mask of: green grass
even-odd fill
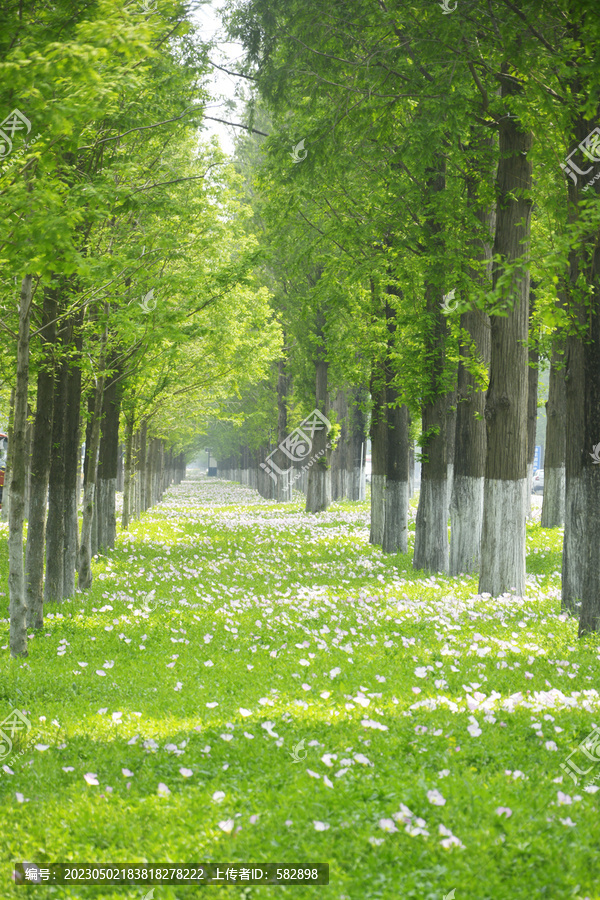
[[[114,553],[96,560],[93,588],[49,612],[43,631],[31,639],[27,661],[10,660],[6,645],[0,655],[0,719],[16,707],[27,712],[35,743],[5,773],[0,766],[0,897],[24,896],[9,880],[13,861],[103,863],[330,863],[329,887],[209,887],[213,897],[312,897],[321,891],[332,899],[440,900],[455,887],[457,900],[598,899],[598,795],[575,785],[559,766],[599,722],[600,645],[596,637],[578,641],[576,621],[560,615],[560,531],[528,526],[528,598],[478,596],[476,578],[448,578],[413,572],[408,555],[387,557],[368,543],[368,504],[337,502],[326,515],[306,516],[300,503],[275,506],[247,489],[211,479],[184,483],[119,539]],[[35,897],[143,898],[151,887],[34,887]],[[156,885],[153,900],[193,897],[200,888]],[[420,835],[393,818],[403,805],[424,821]],[[0,596],[0,646],[8,644],[7,596]],[[489,701],[486,712],[469,710],[466,697]],[[2,542],[0,568],[7,595],[6,542]],[[143,613],[143,599],[153,589],[156,610]],[[437,789],[446,802],[436,806],[426,794]],[[87,785],[84,774],[96,774],[99,785]],[[558,806],[559,790],[574,802]],[[229,832],[218,825],[235,820]]]

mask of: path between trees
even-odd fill
[[[32,723],[24,754],[6,759],[0,773],[3,877],[8,884],[9,860],[107,862],[330,863],[330,898],[440,898],[455,888],[457,898],[569,897],[577,884],[592,897],[598,846],[597,788],[590,774],[576,786],[560,767],[600,718],[598,641],[576,641],[576,622],[560,615],[560,590],[555,578],[561,535],[529,527],[529,599],[477,597],[475,578],[417,577],[407,556],[385,555],[368,543],[369,503],[342,503],[315,517],[302,512],[303,502],[281,505],[260,499],[253,490],[193,473],[118,539],[116,550],[94,562],[96,576],[89,592],[54,608],[43,632],[32,638],[28,662],[13,661],[5,686],[2,712],[19,705]],[[140,897],[143,888],[64,888],[64,897]],[[192,897],[192,887],[159,886],[155,899]],[[278,896],[313,897],[315,888],[278,887]],[[274,888],[256,886],[242,896],[271,898]],[[8,619],[3,619],[0,636],[8,643]],[[231,895],[215,886],[213,896]]]

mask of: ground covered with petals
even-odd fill
[[[18,706],[33,723],[28,742],[0,762],[0,897],[20,896],[25,889],[9,886],[12,861],[111,863],[330,863],[329,887],[207,887],[209,895],[246,898],[327,896],[333,900],[440,900],[454,889],[456,900],[600,899],[600,748],[572,758],[588,772],[575,781],[561,765],[600,724],[600,645],[596,637],[578,641],[576,620],[560,615],[560,558],[562,531],[528,525],[528,597],[478,596],[475,578],[446,578],[413,572],[409,556],[386,556],[369,544],[367,503],[335,503],[325,515],[305,515],[302,501],[281,505],[261,500],[254,490],[193,474],[120,538],[114,551],[95,560],[93,589],[47,612],[45,629],[30,640],[29,660],[8,659],[7,577],[0,603],[0,720]],[[44,887],[33,888],[36,897],[142,898],[150,888]],[[198,887],[155,886],[154,900],[193,897]],[[0,563],[6,576],[6,549]]]

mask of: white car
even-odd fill
[[[544,469],[539,469],[533,474],[532,493],[543,493],[544,489]]]

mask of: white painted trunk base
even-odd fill
[[[372,475],[371,488],[371,524],[369,542],[378,545],[382,545],[384,536],[385,506],[385,497],[386,475]]]
[[[459,476],[454,480],[450,506],[451,531],[450,554],[450,574],[472,573],[479,570],[484,494],[484,477],[476,478],[468,476]]]
[[[526,507],[526,514],[527,518],[530,518],[532,514],[532,497],[533,475],[533,462],[527,466],[527,484]]]
[[[583,580],[586,564],[586,550],[587,544],[585,538],[586,507],[587,499],[583,484],[583,479],[571,477],[569,483],[565,498],[565,528],[563,544],[562,575],[562,608],[571,611],[575,611],[575,603],[581,601],[583,593]]]
[[[454,465],[452,462],[447,464],[447,491],[448,505],[450,505],[453,490],[454,478]],[[447,518],[449,518],[450,513],[448,508]]]
[[[521,596],[525,594],[526,550],[526,540],[525,529],[527,501],[528,478],[523,478],[515,481],[486,479],[484,487],[484,504],[481,546],[481,567],[479,583],[479,591],[488,593],[495,597],[507,592]]]
[[[546,528],[563,526],[565,519],[565,466],[553,468],[545,468],[544,473],[545,478],[543,500],[541,519],[541,526]]]
[[[409,489],[408,482],[399,482],[387,480],[385,488],[385,510],[382,549],[384,553],[406,553],[408,549],[408,517]]]
[[[415,536],[413,568],[429,571],[447,573],[449,564],[448,520],[447,516],[448,510],[447,480],[432,480],[425,478],[421,482],[415,529]]]

